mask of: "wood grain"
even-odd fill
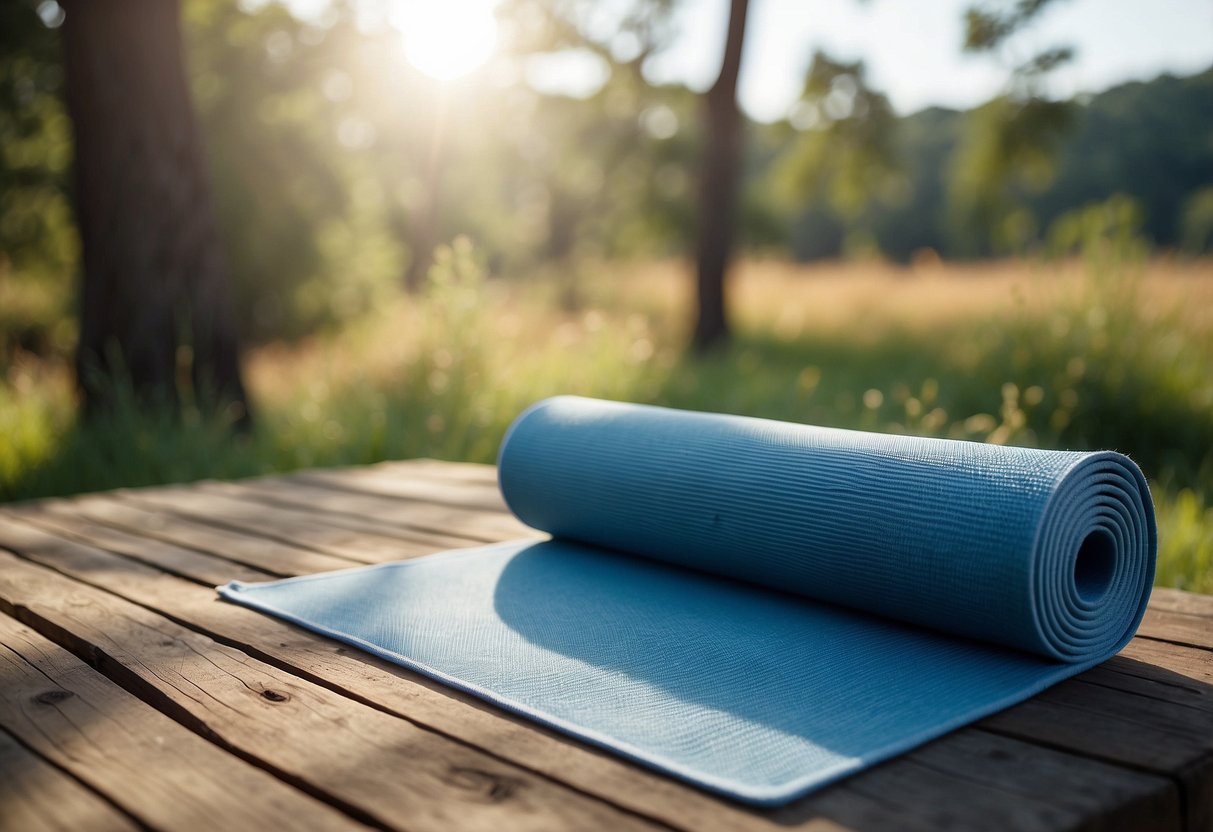
[[[139,828],[134,821],[91,790],[18,743],[12,735],[0,729],[0,832],[72,832],[85,828],[99,832],[134,832]]]
[[[193,523],[271,540],[302,549],[308,549],[355,563],[367,564],[402,559],[448,548],[452,545],[450,539],[420,540],[365,531],[357,532],[318,520],[312,512],[299,508],[290,508],[245,500],[222,491],[205,488],[171,487],[148,492],[126,491],[118,493],[119,498],[147,510],[182,517]],[[458,540],[454,545],[467,547],[468,541]]]
[[[547,536],[524,525],[511,515],[498,511],[436,505],[324,487],[301,482],[274,479],[202,484],[204,488],[218,489],[256,503],[305,510],[324,523],[365,532],[434,542],[437,548],[451,548],[522,537],[542,537]]]
[[[265,538],[258,538],[205,523],[199,523],[168,512],[150,510],[111,493],[76,498],[70,502],[80,516],[92,519],[117,529],[150,537],[186,548],[208,553],[236,563],[281,575],[315,571],[326,571],[357,566],[361,562]]]
[[[1138,631],[1140,636],[1208,649],[1213,649],[1213,616],[1166,608],[1161,604],[1149,607]],[[1196,605],[1188,601],[1185,606],[1192,607]]]
[[[455,462],[426,458],[413,459],[384,461],[368,466],[359,466],[389,473],[394,476],[400,476],[424,481],[430,480],[464,482],[497,487],[497,472],[495,466],[468,462]]]
[[[381,465],[358,468],[312,470],[289,475],[288,479],[359,492],[436,504],[503,512],[509,511],[495,484],[436,479],[424,480],[402,475],[391,467]]]
[[[235,580],[255,582],[269,580],[284,573],[272,573],[157,539],[123,531],[83,517],[77,512],[73,503],[66,501],[48,501],[43,503],[24,505],[10,510],[12,514],[53,532],[67,539],[85,542],[155,566],[161,571],[211,586]]]
[[[1135,772],[1052,751],[1033,744],[993,736],[976,731],[960,731],[879,766],[869,773],[848,779],[838,791],[861,794],[896,812],[896,821],[879,823],[879,828],[906,829],[1014,829],[1027,830],[1095,828],[1132,830],[1180,828],[1181,816],[1176,787],[1163,777],[1145,777]],[[927,772],[946,777],[953,783],[949,796],[923,791]],[[866,818],[843,815],[850,825],[861,828],[869,827]],[[821,798],[830,798],[828,789]]]
[[[1213,596],[1207,595],[1202,595],[1171,588],[1155,587],[1151,595],[1150,604],[1151,610],[1166,611],[1201,616],[1213,623]]]
[[[160,829],[276,828],[283,817],[297,818],[300,829],[352,829],[358,826],[328,806],[287,785],[189,731],[119,687],[29,627],[4,614],[0,619],[0,726],[32,750],[98,792],[141,823]]]

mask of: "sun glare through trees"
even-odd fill
[[[447,81],[463,77],[484,65],[490,58],[497,45],[498,35],[494,0],[450,0],[446,2],[419,2],[415,0],[400,0],[392,4],[389,15],[392,25],[401,31],[405,56],[415,68],[436,80]]]

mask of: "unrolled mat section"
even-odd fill
[[[260,584],[231,583],[219,589],[225,597],[352,644],[624,756],[733,798],[761,804],[779,804],[1027,697],[1112,655],[1131,638],[1145,610],[1154,571],[1156,532],[1151,498],[1139,469],[1121,454],[1057,452],[847,431],[568,397],[542,401],[518,417],[502,445],[498,468],[502,494],[519,519],[552,535],[548,542],[523,541],[433,555],[422,559]]]

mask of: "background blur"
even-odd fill
[[[107,407],[82,414],[74,366],[86,269],[77,224],[71,86],[62,40],[75,5],[21,0],[0,9],[0,500],[415,456],[492,462],[504,427],[529,402],[552,393],[576,393],[829,425],[1061,448],[1111,447],[1133,455],[1151,479],[1160,511],[1160,583],[1213,593],[1213,10],[1204,0],[955,2],[584,0],[182,0],[182,55],[207,171],[251,413],[208,405],[180,371],[170,403],[159,406],[116,370],[102,379]],[[704,329],[703,268],[723,250],[727,279],[726,326]],[[746,23],[738,77],[729,78],[725,42],[740,13]],[[737,86],[737,175],[726,164],[733,83]],[[736,211],[711,188],[736,179]],[[185,369],[193,353],[179,343],[171,359]],[[119,204],[110,221],[137,235]]]

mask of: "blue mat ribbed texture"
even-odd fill
[[[346,641],[618,753],[729,796],[756,803],[778,804],[1008,705],[1110,657],[1132,637],[1148,599],[1157,547],[1153,508],[1139,468],[1120,454],[1056,452],[834,430],[760,420],[563,397],[540,402],[517,419],[503,444],[498,468],[503,496],[522,521],[553,534],[553,541],[510,543],[390,564],[261,584],[233,583],[219,589],[225,597]]]

